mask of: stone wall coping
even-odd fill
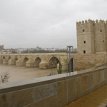
[[[106,66],[102,66],[104,67],[94,68],[93,68],[85,70],[79,71],[77,74],[77,71],[69,73],[59,74],[51,76],[40,77],[38,78],[34,78],[30,80],[28,80],[13,82],[7,83],[0,85],[0,93],[2,93],[14,91],[23,89],[32,87],[42,85],[45,83],[48,84],[48,83],[57,82],[61,80],[63,80],[68,79],[72,77],[73,79],[73,77],[82,76],[84,74],[92,73],[97,71],[101,69],[102,70],[107,68]]]

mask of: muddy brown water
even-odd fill
[[[107,85],[106,85],[104,86],[103,86],[99,88],[85,96],[84,96],[77,100],[73,102],[67,106],[65,107],[107,107]]]
[[[19,67],[7,65],[0,65],[0,76],[4,74],[4,73],[8,73],[9,77],[8,82],[11,82],[23,80],[28,80],[34,78],[45,76],[52,74],[57,74],[57,70],[55,69],[50,69],[44,70],[36,68],[33,68]]]

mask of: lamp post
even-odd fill
[[[70,72],[73,72],[73,58],[71,54],[73,50],[73,46],[67,46],[67,65],[68,69],[67,73],[68,71],[67,76],[70,76]],[[69,78],[66,78],[67,82],[66,80],[67,86],[66,85],[67,90],[67,105],[69,102],[69,81],[68,83]]]
[[[68,69],[68,73],[73,72],[73,59],[72,54],[73,50],[73,46],[67,46],[67,61]]]

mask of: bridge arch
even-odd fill
[[[8,56],[7,59],[8,61],[11,60],[11,56]]]
[[[16,62],[18,61],[18,58],[16,56],[14,59],[14,63],[16,66]]]
[[[50,58],[49,61],[49,68],[57,68],[57,66],[61,67],[62,66],[60,61],[56,56],[55,58],[54,56]]]
[[[3,56],[1,56],[0,59],[0,63],[3,64]],[[4,58],[5,60],[5,57]]]
[[[7,56],[7,62],[9,65],[12,59],[11,58],[11,57],[12,56]]]
[[[3,56],[2,55],[2,59],[5,59],[7,57]]]
[[[8,60],[11,59],[11,56],[8,56]]]
[[[34,66],[35,67],[39,67],[40,61],[41,63],[41,59],[42,58],[38,57],[36,59],[35,57]]]
[[[30,59],[27,57],[26,56],[23,60],[23,66],[26,66],[26,62]]]
[[[15,60],[16,61],[19,59],[16,57]]]

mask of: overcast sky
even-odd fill
[[[107,0],[0,0],[0,44],[4,44],[6,48],[34,48],[38,46],[45,48],[64,48],[68,45],[71,45],[76,46],[76,21],[88,19],[102,19],[106,20],[107,18]]]

